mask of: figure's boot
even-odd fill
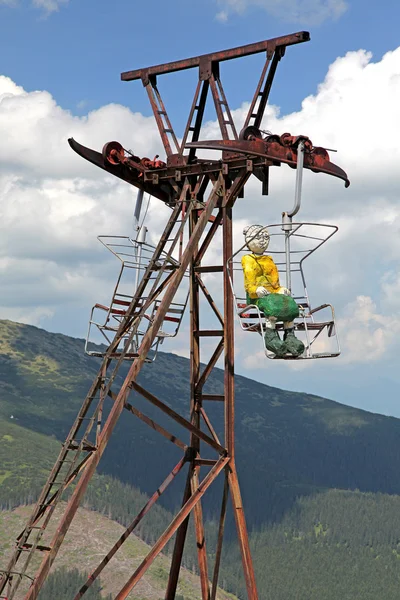
[[[267,328],[265,334],[265,345],[267,349],[275,354],[276,356],[281,357],[287,352],[286,344],[281,339],[278,333],[275,328]]]
[[[294,328],[286,328],[284,334],[284,343],[286,348],[286,352],[291,354],[295,357],[299,357],[303,353],[305,349],[303,342],[296,337],[294,333]]]

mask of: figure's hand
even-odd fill
[[[264,297],[264,296],[268,295],[268,292],[266,288],[261,286],[259,286],[256,290],[257,297],[260,298]]]
[[[278,292],[276,293],[285,295],[287,296],[291,296],[291,293],[288,288],[284,287],[281,286],[278,291]]]

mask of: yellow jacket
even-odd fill
[[[244,276],[244,285],[247,295],[253,299],[257,298],[256,289],[261,286],[266,288],[271,293],[276,293],[280,291],[279,275],[278,270],[272,258],[267,255],[261,255],[249,254],[242,257],[241,263],[242,265]]]

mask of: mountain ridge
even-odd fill
[[[318,396],[282,390],[236,375],[236,415],[237,463],[261,600],[286,600],[296,594],[297,600],[335,600],[339,597],[363,600],[397,600],[400,581],[398,562],[400,558],[400,486],[397,473],[400,467],[400,423],[398,419],[356,409]],[[98,362],[83,355],[83,341],[21,324],[0,321],[0,502],[7,508],[33,500],[52,464],[53,458],[63,441],[98,369]],[[85,498],[86,505],[106,514],[114,511],[119,521],[126,526],[139,501],[144,502],[140,492],[153,493],[182,453],[128,413],[123,413],[104,456],[100,474],[95,476]],[[188,414],[188,360],[171,353],[160,353],[156,362],[141,372],[140,384],[181,413]],[[227,521],[225,552],[222,565],[221,583],[240,598],[246,597],[230,510]],[[150,528],[147,523],[139,533],[150,542],[170,519],[169,511],[180,505],[181,489],[162,496]],[[219,509],[220,484],[216,482],[203,498],[208,552],[213,554],[215,525],[212,521]],[[168,422],[135,393],[129,401],[187,442],[180,428]],[[216,369],[206,392],[219,393],[223,384],[223,372]],[[223,422],[219,407],[211,406],[209,412],[218,433],[222,433]],[[190,569],[195,565],[196,544],[191,537],[192,554],[185,558]],[[27,475],[35,464],[40,472],[34,485]]]
[[[279,519],[297,496],[328,487],[400,494],[400,482],[396,476],[400,465],[400,420],[350,407],[318,396],[285,391],[237,375],[235,379],[237,464],[250,527],[270,519]],[[64,440],[98,370],[99,361],[83,354],[83,340],[48,332],[36,327],[0,320],[0,416],[6,419],[13,415],[14,421],[29,429]],[[180,458],[180,451],[125,411],[121,417],[100,464],[100,472],[112,475],[139,488],[146,493],[152,493]],[[138,383],[186,417],[189,409],[188,359],[169,353],[160,352],[154,364],[146,365],[140,374]],[[129,399],[136,407],[188,443],[188,435],[135,393]],[[220,403],[208,403],[207,410],[219,436],[223,434],[223,421]],[[216,368],[204,389],[208,393],[222,393],[223,372]],[[172,509],[181,503],[180,495],[165,496],[166,508]],[[121,384],[127,368],[125,365],[116,381],[117,386]],[[260,507],[260,498],[268,508],[267,515]],[[137,458],[132,472],[132,456]]]

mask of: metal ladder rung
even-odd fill
[[[22,546],[19,547],[21,551],[25,552],[29,552],[32,549],[33,545],[34,544],[29,544],[27,543]],[[51,551],[51,547],[39,545],[36,546],[36,550],[37,550],[45,552],[49,552]]]

